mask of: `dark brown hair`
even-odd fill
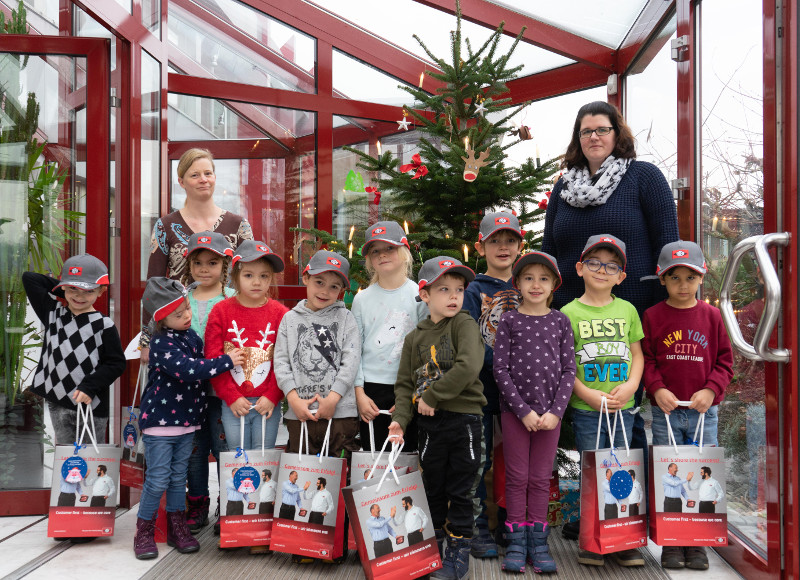
[[[225,294],[225,288],[228,287],[230,266],[232,258],[229,256],[220,256],[213,251],[203,248],[202,248],[187,255],[181,275],[180,282],[186,287],[195,282],[195,281],[191,275],[191,256],[199,251],[207,251],[217,256],[222,261],[222,273],[220,281],[221,285],[221,292],[223,299],[227,297]]]
[[[587,160],[582,151],[579,133],[583,117],[587,115],[606,115],[610,120],[613,127],[616,140],[615,146],[611,154],[616,158],[631,159],[636,158],[635,143],[632,132],[619,111],[615,106],[603,101],[595,101],[582,106],[578,111],[574,125],[571,140],[566,152],[561,167],[569,169],[576,167],[588,169],[589,165]]]

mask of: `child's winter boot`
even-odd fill
[[[155,525],[157,514],[150,520],[146,520],[141,518],[137,518],[136,527],[136,533],[134,539],[134,547],[135,557],[141,560],[158,558],[158,549],[154,538],[155,532]]]
[[[506,522],[504,535],[507,545],[504,558],[501,566],[504,571],[518,573],[525,573],[526,549],[526,531],[523,523],[518,523]]]
[[[187,524],[191,533],[195,534],[202,530],[202,528],[208,524],[208,517],[210,500],[209,496],[187,496],[187,507],[186,518]]]
[[[545,522],[536,522],[526,527],[527,551],[527,561],[533,568],[535,573],[554,573],[558,570],[556,563],[549,551],[548,543],[547,543],[550,532],[550,528]]]
[[[192,536],[186,523],[186,515],[184,511],[177,511],[173,512],[167,512],[167,544],[176,548],[179,553],[189,553],[198,551],[200,547],[199,542]]]

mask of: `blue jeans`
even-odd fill
[[[195,432],[192,451],[189,462],[188,473],[188,496],[209,496],[209,465],[208,456],[211,452],[217,461],[217,470],[219,476],[219,461],[220,453],[228,450],[221,418],[222,401],[218,398],[213,396],[206,396],[207,408],[202,420],[201,428]]]
[[[145,479],[137,517],[147,520],[151,520],[157,512],[162,494],[166,491],[167,513],[185,510],[186,495],[185,486],[194,433],[188,433],[183,435],[167,436],[162,436],[143,434],[146,462],[147,466]]]
[[[678,407],[670,413],[669,418],[670,424],[678,445],[691,444],[700,414],[695,410],[682,407]],[[664,412],[656,405],[652,405],[652,412],[653,417],[652,426],[652,439],[653,445],[668,445],[668,431]],[[707,410],[703,430],[703,445],[717,446],[718,406],[714,405]]]
[[[244,445],[240,439],[240,428],[241,418],[235,416],[227,405],[223,405],[221,415],[227,443],[228,450],[234,450],[238,447],[245,449],[260,449],[262,438],[262,415],[253,409],[244,417]],[[281,419],[281,412],[280,405],[276,405],[271,417],[266,422],[264,436],[266,448],[274,448]],[[250,404],[255,404],[258,399],[257,397],[249,397]]]
[[[572,418],[575,441],[578,452],[595,450],[597,437],[599,412],[579,409],[572,409]],[[631,440],[634,419],[629,410],[622,410],[620,417],[623,423],[629,444]],[[610,436],[604,416],[600,429],[601,430],[599,449],[610,448]],[[618,418],[615,436],[615,447],[624,449],[625,441],[622,429]],[[614,423],[614,414],[610,415],[612,430]]]

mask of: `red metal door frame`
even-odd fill
[[[80,38],[59,36],[0,35],[0,52],[36,55],[55,55],[87,58],[87,94],[92,96],[86,102],[88,124],[86,128],[86,180],[87,212],[85,223],[86,233],[86,250],[107,264],[109,259],[108,215],[109,158],[110,115],[109,111],[110,53],[108,39]],[[0,515],[27,515],[48,513],[50,488],[44,489],[0,491]],[[102,307],[107,312],[107,296]]]

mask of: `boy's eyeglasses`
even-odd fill
[[[585,140],[591,137],[592,133],[596,133],[598,137],[609,135],[613,131],[613,127],[599,127],[594,129],[584,129],[579,132],[579,136],[581,140]]]
[[[621,267],[615,263],[605,263],[595,258],[591,258],[583,261],[583,262],[589,270],[593,272],[597,272],[603,267],[605,268],[605,272],[609,275],[616,275],[621,271]]]

